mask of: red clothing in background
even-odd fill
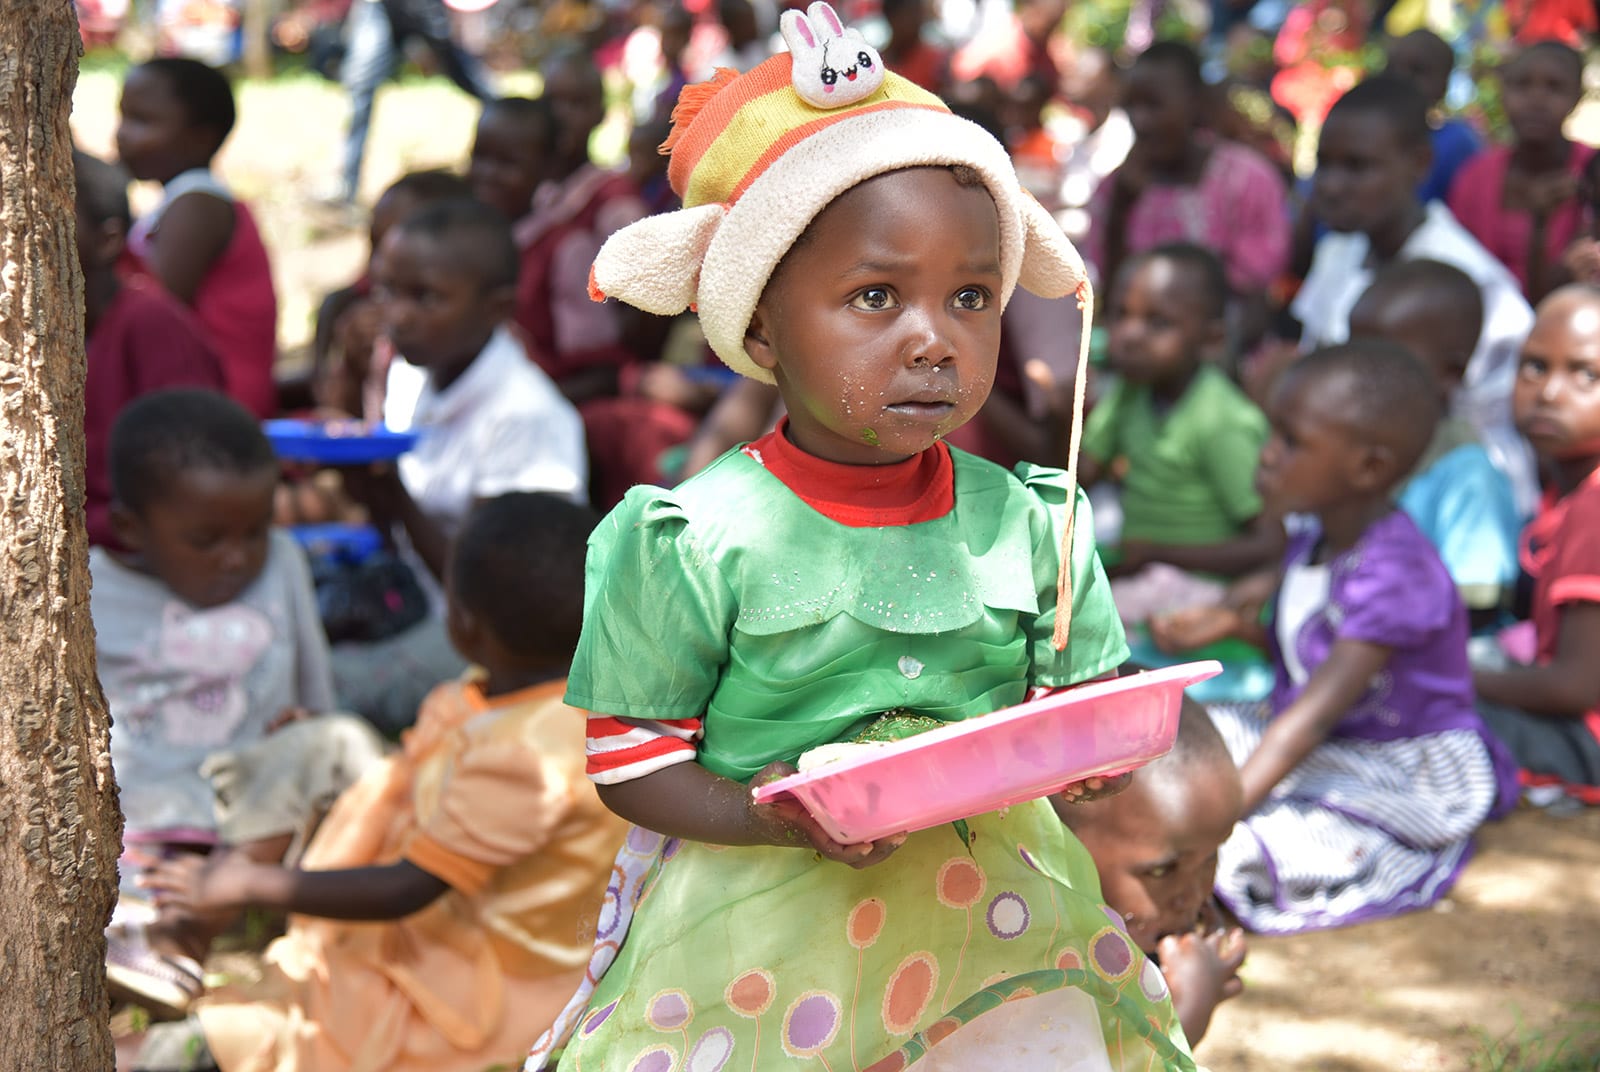
[[[259,417],[270,417],[278,410],[275,381],[277,303],[268,254],[251,213],[242,202],[234,200],[235,226],[232,239],[195,291],[192,309],[221,362],[227,393]]]
[[[1523,566],[1535,579],[1531,615],[1537,638],[1536,664],[1549,664],[1557,654],[1562,609],[1573,603],[1600,603],[1600,524],[1600,470],[1576,489],[1559,499],[1549,492],[1538,516],[1524,529]],[[1589,733],[1600,742],[1600,709],[1591,710],[1583,718]]]
[[[137,397],[158,390],[177,387],[225,388],[220,361],[204,340],[195,316],[155,282],[139,276],[124,283],[86,340],[85,422],[85,503],[90,544],[116,546],[109,519],[110,491],[108,444],[111,427],[123,407]]]

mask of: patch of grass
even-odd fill
[[[1470,1072],[1597,1072],[1600,1068],[1600,1004],[1576,1006],[1570,1017],[1542,1027],[1529,1026],[1518,1019],[1516,1026],[1500,1035],[1493,1035],[1480,1028],[1475,1029],[1479,1044],[1471,1059]]]

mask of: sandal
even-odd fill
[[[187,956],[162,953],[151,947],[142,924],[122,923],[108,927],[106,965],[108,987],[114,997],[145,1008],[153,1017],[163,1020],[179,1020],[186,1016],[191,1004],[204,990],[203,968],[199,962]]]

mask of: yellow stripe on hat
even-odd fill
[[[697,159],[683,162],[691,169],[682,202],[689,207],[709,203],[732,203],[773,161],[804,138],[835,123],[871,111],[902,106],[948,110],[939,98],[891,72],[877,92],[854,105],[832,110],[814,107],[799,97],[786,77],[776,88],[746,100],[726,120],[724,127],[706,142],[703,131],[690,129],[690,139],[704,146]],[[702,113],[700,120],[712,119],[710,115]],[[787,57],[774,57],[769,64]],[[673,155],[690,146],[684,144]],[[785,75],[789,65],[782,64]]]

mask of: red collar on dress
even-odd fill
[[[786,434],[788,421],[786,417],[773,432],[743,447],[743,452],[762,465],[806,504],[834,522],[852,527],[883,527],[913,524],[943,517],[954,508],[953,465],[948,447],[942,442],[902,462],[883,465],[854,465],[831,462],[808,454],[790,442]]]

